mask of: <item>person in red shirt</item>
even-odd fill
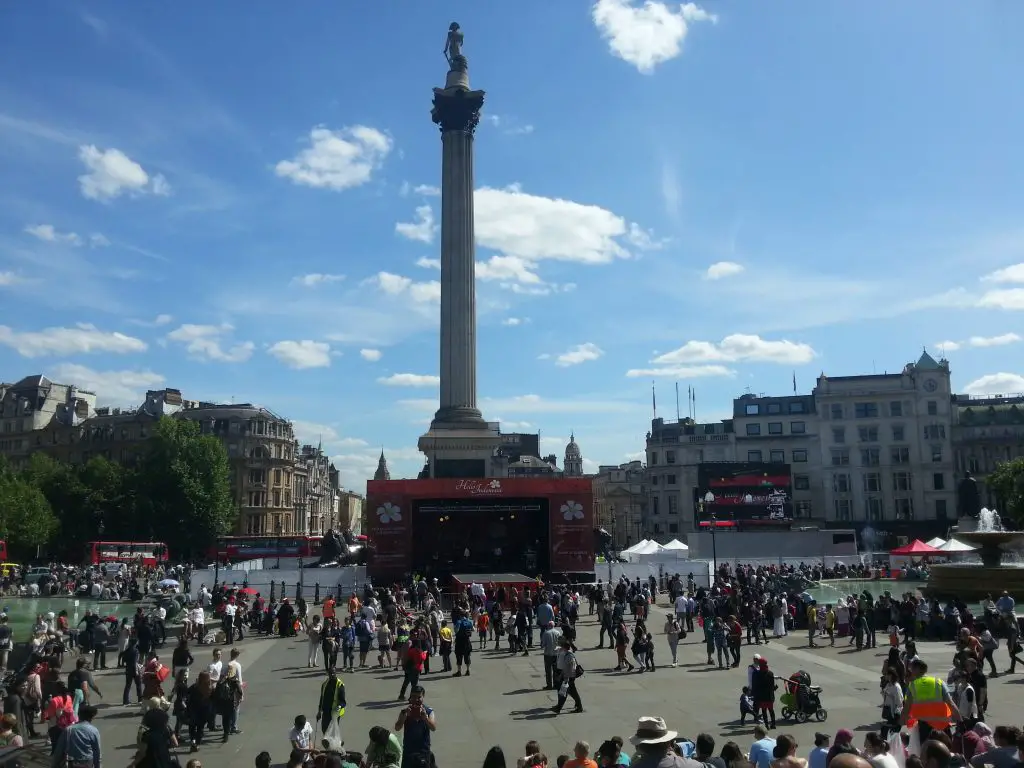
[[[406,692],[410,686],[415,689],[419,681],[419,676],[423,669],[423,665],[427,655],[423,649],[420,640],[416,636],[416,640],[411,640],[409,646],[405,653],[403,665],[404,677],[398,700],[403,702],[406,698]]]
[[[740,651],[742,639],[743,628],[735,615],[730,615],[726,621],[727,639],[727,645],[732,657],[732,667],[735,668],[739,666],[740,662]]]

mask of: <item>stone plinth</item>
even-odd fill
[[[480,471],[470,476],[482,478],[507,477],[507,468],[503,461],[497,460],[496,453],[501,444],[500,431],[496,422],[489,423],[481,421],[482,427],[473,426],[467,427],[452,426],[434,423],[428,432],[419,438],[418,447],[430,462],[432,477],[464,477],[468,475],[453,475],[448,470],[455,463],[465,466],[472,462],[479,462]]]

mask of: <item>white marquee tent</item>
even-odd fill
[[[620,552],[620,555],[625,556],[639,551],[651,543],[649,539],[643,539],[630,547]]]
[[[939,537],[935,537],[927,542],[926,541],[927,545],[937,548],[941,549],[947,542],[943,539]]]
[[[671,551],[687,552],[689,549],[688,545],[676,539],[674,539],[663,546],[664,550]]]
[[[970,545],[953,538],[938,547],[943,552],[952,554],[956,553],[969,552],[975,551],[976,548]]]

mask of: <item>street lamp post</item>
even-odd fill
[[[280,569],[281,563],[281,536],[282,528],[280,520],[276,520],[275,523],[276,545],[277,557],[277,569]]]
[[[712,537],[713,557],[713,566],[711,587],[713,586],[717,571],[717,546],[716,542],[717,522],[716,511],[711,507],[716,499],[715,495],[709,490],[702,499],[710,510],[710,524]]]

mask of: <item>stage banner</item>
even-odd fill
[[[550,568],[552,573],[593,572],[595,564],[595,552],[592,492],[581,487],[574,494],[554,494],[549,497],[549,529],[551,544],[551,559]]]
[[[368,489],[367,506],[368,536],[375,550],[368,568],[372,576],[401,576],[410,572],[412,567],[412,500],[408,497],[393,491]]]

